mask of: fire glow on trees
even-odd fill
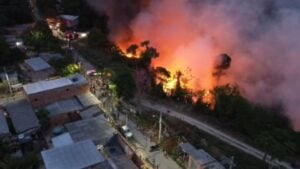
[[[110,40],[127,47],[131,44],[147,39],[155,46],[160,53],[160,57],[152,61],[152,67],[164,67],[173,73],[188,67],[192,70],[193,79],[188,84],[194,89],[211,89],[215,82],[211,74],[217,72],[212,70],[214,57],[223,52],[227,52],[234,57],[234,63],[228,72],[218,83],[222,85],[228,83],[237,84],[243,91],[243,95],[253,102],[269,106],[278,103],[282,104],[285,112],[293,122],[296,129],[300,130],[300,109],[298,105],[300,98],[299,92],[300,78],[294,78],[300,76],[298,54],[300,50],[299,46],[300,42],[299,34],[300,24],[299,20],[300,14],[299,1],[289,0],[270,0],[252,1],[230,0],[219,0],[213,1],[203,0],[125,0],[123,4],[117,0],[87,0],[100,14],[104,12],[109,15]]]

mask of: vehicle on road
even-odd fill
[[[126,125],[124,125],[120,128],[123,130],[121,130],[123,135],[127,138],[131,138],[133,135],[128,126]]]

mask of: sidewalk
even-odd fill
[[[162,150],[155,151],[153,152],[149,152],[150,148],[150,146],[157,144],[151,141],[150,142],[150,138],[138,130],[136,124],[130,120],[128,118],[128,126],[130,129],[132,133],[134,138],[138,143],[137,147],[143,151],[146,157],[144,158],[148,158],[150,163],[151,163],[155,166],[158,166],[158,169],[182,169],[174,160],[169,157],[166,157],[162,151]],[[119,119],[125,123],[125,116],[121,114]]]

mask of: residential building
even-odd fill
[[[55,72],[54,68],[48,64],[45,60],[40,57],[34,57],[36,58],[32,58],[25,60],[25,62],[24,66],[26,69],[25,73],[30,77],[32,81],[36,81],[43,80],[50,78]]]
[[[180,146],[183,152],[184,152],[187,159],[187,163],[185,164],[187,169],[225,169],[225,167],[209,154],[202,149],[197,149],[189,143],[181,143]]]
[[[77,74],[71,77],[64,77],[57,79],[44,81],[40,81],[33,83],[23,85],[23,89],[29,102],[31,103],[34,108],[39,108],[50,104],[61,100],[71,98],[71,97],[85,93],[89,91],[88,83],[86,79],[81,75]]]
[[[52,149],[42,151],[41,153],[45,166],[46,169],[93,169],[98,164],[105,162],[104,156],[98,151],[96,146],[95,145],[92,141],[93,140],[86,140],[82,141],[65,145],[52,148]]]

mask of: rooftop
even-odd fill
[[[182,143],[184,144],[180,144],[181,149],[186,153],[190,155],[199,165],[207,167],[209,166],[209,168],[214,169],[225,169],[219,162],[206,152],[204,150],[200,149],[199,150],[194,147],[189,143]]]
[[[44,70],[52,67],[44,60],[40,57],[34,57],[36,58],[32,58],[25,60],[25,63],[30,66],[31,69],[35,71],[39,71]]]
[[[24,99],[20,99],[22,100],[17,100],[6,105],[5,107],[7,110],[9,114],[12,121],[14,127],[17,133],[23,132],[30,129],[37,127],[39,127],[39,121],[32,108],[30,104]]]
[[[83,106],[83,107],[87,107],[99,104],[100,102],[95,95],[94,96],[91,92],[87,92],[76,96],[77,98]]]
[[[41,81],[24,85],[23,87],[27,95],[43,92],[54,89],[69,86],[75,84],[83,84],[87,83],[86,79],[81,75],[79,74],[77,74],[71,77],[65,77],[57,79],[45,81]]]
[[[98,107],[97,106],[93,106],[80,112],[80,116],[84,119],[88,119],[96,116],[101,114],[102,110]]]
[[[3,112],[1,110],[0,113],[0,136],[2,134],[6,134],[10,133],[7,123],[6,119]]]
[[[104,157],[101,155],[94,143],[90,140],[87,140],[79,142],[59,147],[47,150],[41,152],[42,156],[45,166],[46,169],[80,169],[89,167],[105,161]]]
[[[60,15],[60,17],[66,20],[71,20],[72,21],[78,19],[78,16],[70,15]]]
[[[69,133],[64,133],[60,135],[52,138],[52,142],[54,147],[61,147],[67,145],[73,144],[74,142],[71,137]]]
[[[70,123],[69,123],[65,125],[72,138],[75,142],[84,140],[89,139],[93,140],[95,144],[100,145],[104,145],[112,138],[114,134],[114,130],[112,128],[108,123],[103,115],[88,119],[86,119]]]
[[[49,112],[50,117],[51,116],[55,116],[58,115],[75,111],[83,109],[83,108],[80,102],[74,97],[67,99],[58,101],[49,105],[46,106],[46,108]]]

